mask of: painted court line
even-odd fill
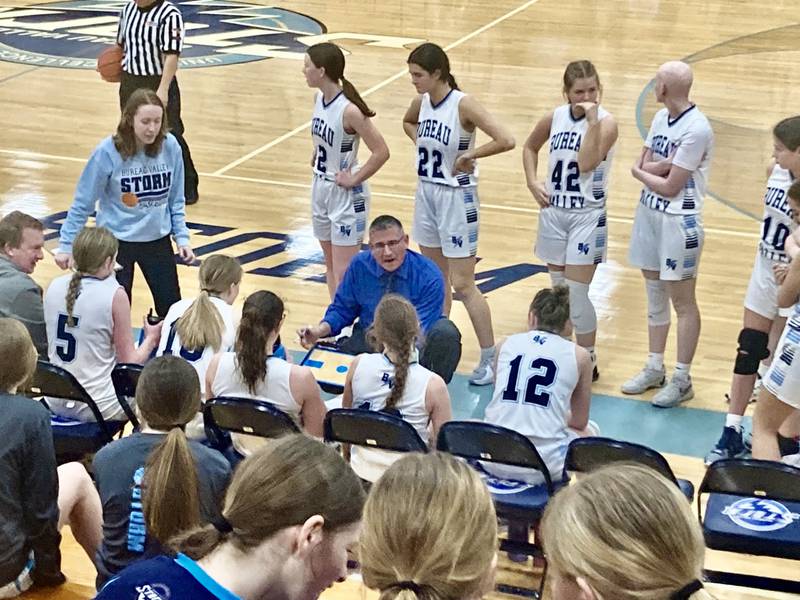
[[[198,173],[203,177],[231,180],[268,185],[272,185],[302,189],[310,189],[311,185],[307,183],[301,183],[259,178],[209,173]],[[0,149],[0,154],[4,154],[24,158],[36,158],[85,163],[86,159],[21,150]],[[481,210],[512,212],[535,215],[539,213],[539,208],[508,206],[486,203],[481,203]],[[734,230],[728,230],[706,227],[705,232],[709,234],[755,239],[759,237],[757,232],[749,232]],[[370,193],[374,196],[413,201],[414,196],[401,194],[377,191],[373,188]],[[617,217],[608,216],[607,220],[614,223],[633,224],[633,218]]]
[[[312,121],[307,121],[301,125],[222,167],[214,171],[213,175],[222,175],[234,168],[301,132],[306,131]],[[445,52],[461,45],[491,28],[525,10],[540,0],[529,0],[523,4],[488,23],[476,29],[444,47]],[[388,85],[407,74],[407,69],[403,69],[390,77],[361,93],[361,97],[366,97]]]

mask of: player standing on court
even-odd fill
[[[684,62],[672,61],[661,65],[656,74],[654,88],[656,100],[666,106],[654,116],[641,156],[632,168],[632,175],[644,184],[635,216],[629,251],[629,262],[642,270],[646,284],[649,350],[648,362],[642,370],[622,385],[623,394],[640,394],[651,388],[664,386],[665,380],[664,354],[670,323],[670,300],[677,314],[677,360],[672,379],[652,398],[652,404],[659,407],[673,407],[694,397],[689,371],[697,346],[701,322],[695,294],[697,270],[704,239],[702,210],[713,143],[713,133],[707,118],[688,98],[693,80],[691,68]]]
[[[316,95],[311,130],[314,147],[311,162],[314,175],[312,183],[312,222],[315,237],[319,240],[325,258],[327,283],[331,300],[353,256],[360,251],[368,213],[370,196],[366,181],[389,159],[389,150],[382,136],[369,118],[376,115],[366,104],[352,84],[344,77],[345,59],[342,50],[332,43],[319,43],[308,48],[303,69],[307,84],[320,90]],[[358,166],[357,157],[359,142],[362,137],[372,154],[363,166]]]
[[[770,355],[775,349],[775,344],[792,309],[778,309],[778,283],[774,272],[776,268],[784,270],[791,259],[786,247],[786,242],[795,226],[792,207],[787,192],[800,169],[800,115],[781,120],[773,129],[774,144],[773,159],[767,170],[768,178],[764,202],[764,208],[761,237],[745,299],[743,325],[739,338],[726,420],[720,439],[705,459],[706,464],[725,458],[737,458],[749,453],[742,435],[742,419],[758,378],[765,374],[770,362]]]
[[[563,92],[567,102],[539,120],[526,141],[523,151],[523,161],[528,187],[540,208],[537,238],[535,250],[537,257],[546,262],[553,286],[566,284],[570,292],[569,306],[577,343],[588,350],[593,363],[593,380],[599,376],[595,348],[597,325],[596,312],[588,294],[597,265],[606,259],[607,244],[606,203],[609,173],[618,132],[616,121],[599,103],[601,87],[596,69],[589,60],[569,62],[563,76]],[[549,163],[545,182],[537,179],[538,152],[549,139]]]
[[[198,199],[198,175],[192,160],[190,149],[184,137],[184,125],[181,118],[181,97],[176,75],[178,68],[178,59],[183,47],[185,34],[183,18],[179,9],[167,0],[130,0],[121,11],[117,34],[117,44],[124,50],[123,69],[119,91],[120,107],[124,108],[130,95],[139,88],[147,88],[156,92],[166,108],[168,128],[180,145],[184,163],[184,181],[186,204],[195,204]]]
[[[515,144],[512,134],[473,98],[460,91],[450,70],[449,60],[443,49],[433,43],[425,43],[413,50],[407,61],[412,82],[419,95],[414,98],[403,119],[403,127],[409,138],[416,142],[418,154],[417,169],[419,181],[416,193],[413,235],[423,254],[434,261],[442,271],[448,289],[445,295],[445,314],[449,315],[452,299],[449,292],[450,282],[463,301],[477,336],[481,351],[480,362],[470,375],[470,384],[487,385],[493,383],[494,336],[489,305],[475,284],[475,258],[478,242],[479,212],[477,159],[511,150]],[[492,138],[489,142],[475,148],[475,129],[479,129]]]

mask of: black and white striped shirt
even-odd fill
[[[179,9],[167,0],[160,0],[145,9],[140,9],[134,0],[132,0],[121,10],[117,38],[117,43],[123,47],[125,54],[123,61],[123,71],[133,75],[162,75],[163,54],[179,54],[183,48],[184,28],[183,19]]]

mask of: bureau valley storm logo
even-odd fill
[[[322,35],[328,31],[322,23],[308,16],[282,8],[225,0],[173,0],[183,14],[186,31],[186,40],[181,59],[181,68],[205,67],[241,63],[278,57],[294,58],[305,53],[308,46],[298,38]],[[0,60],[39,66],[86,69],[95,69],[97,55],[108,45],[115,43],[120,10],[129,0],[74,0],[37,4],[20,8],[0,6]]]

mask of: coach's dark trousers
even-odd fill
[[[160,239],[149,242],[130,242],[120,241],[117,262],[122,266],[122,270],[117,272],[117,279],[119,283],[125,290],[130,300],[134,274],[134,264],[138,264],[150,289],[158,316],[165,317],[171,305],[181,299],[175,259],[170,236],[166,236]]]
[[[170,131],[175,137],[181,147],[184,164],[184,191],[187,203],[191,203],[198,198],[198,190],[199,178],[191,156],[189,147],[184,137],[184,125],[181,118],[181,99],[177,78],[173,78],[168,91],[167,120]],[[119,91],[120,105],[122,109],[132,93],[137,89],[146,88],[156,91],[160,83],[160,76],[137,76],[123,72]]]
[[[445,383],[449,383],[460,360],[462,349],[460,332],[454,323],[443,316],[433,325],[424,338],[419,357],[419,364],[442,377]],[[356,322],[351,336],[341,341],[338,348],[350,354],[357,354],[377,351],[371,348],[366,337],[366,330]]]

